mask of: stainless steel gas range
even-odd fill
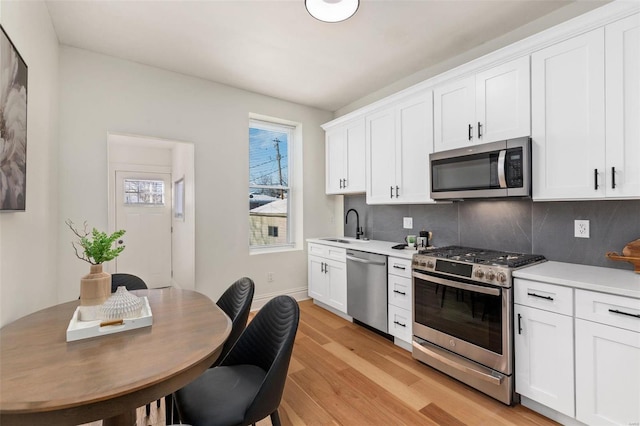
[[[522,267],[546,261],[544,256],[527,254],[493,251],[457,246],[449,246],[420,252],[413,256],[412,267],[414,317],[413,322],[413,357],[477,389],[506,404],[512,404],[514,396],[512,271]]]

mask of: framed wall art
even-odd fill
[[[6,33],[4,29],[0,24],[0,39],[0,211],[24,211],[26,199],[27,110],[27,65]]]

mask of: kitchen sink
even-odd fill
[[[323,238],[322,240],[326,241],[335,242],[341,243],[348,244],[351,242],[349,241],[344,239],[338,238]]]
[[[360,242],[364,243],[370,241],[367,239],[357,239],[349,237],[344,237],[342,238],[323,238],[321,239],[325,241],[336,242],[346,244],[348,244],[356,242],[360,243]]]

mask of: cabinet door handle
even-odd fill
[[[342,179],[339,179],[339,188],[343,189],[341,188],[343,188],[342,183]]]
[[[470,123],[468,126],[468,140],[472,140],[473,134],[472,136],[473,128],[473,127]]]
[[[348,184],[347,186],[347,180],[345,177],[343,180],[343,188],[347,188]]]
[[[397,265],[393,265],[393,268],[402,270],[406,270],[406,267]]]
[[[481,130],[482,126],[480,122],[477,123],[478,128],[477,130],[479,140],[482,136],[482,134]]]
[[[528,291],[527,295],[534,297],[535,297],[547,300],[553,301],[554,299],[552,297],[548,296],[544,296],[533,293],[529,293]]]
[[[324,273],[324,262],[321,262],[321,272]]]
[[[615,167],[614,165],[611,169],[612,183],[612,189],[615,189],[616,185],[615,180]]]
[[[594,189],[597,190],[598,190],[599,187],[598,182],[598,168],[594,169]]]
[[[521,320],[522,318],[521,314],[518,314],[518,334],[521,334],[522,332]]]
[[[399,196],[399,186],[396,186],[396,198],[400,197]]]
[[[406,295],[406,292],[402,292],[394,289],[393,292],[401,295]]]
[[[634,314],[614,309],[609,309],[609,312],[622,315],[638,318],[640,318],[640,314]]]
[[[394,324],[404,327],[406,327],[406,324],[404,324],[394,320]]]
[[[394,194],[393,196],[393,186],[390,186],[390,198],[393,198]]]

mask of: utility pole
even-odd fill
[[[280,140],[276,137],[273,141],[277,152],[277,156],[276,157],[278,164],[279,179],[279,183],[282,187],[283,183],[282,173],[281,162],[281,156],[279,146]],[[284,200],[284,193],[282,189],[280,191],[280,198]]]

